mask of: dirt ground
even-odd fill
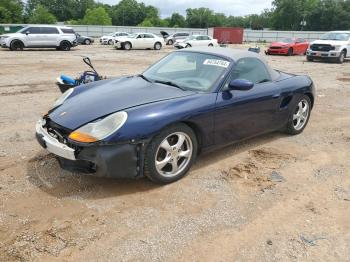
[[[157,186],[145,179],[135,181],[102,179],[61,170],[56,160],[38,145],[34,137],[34,126],[37,119],[44,114],[60,94],[54,80],[62,73],[74,76],[86,68],[80,58],[88,54],[100,73],[109,77],[139,73],[152,63],[174,49],[168,47],[160,51],[116,51],[107,46],[78,46],[72,52],[62,52],[51,50],[29,50],[21,52],[11,52],[3,48],[0,52],[0,261],[216,261],[350,261],[350,60],[342,65],[332,63],[306,62],[303,56],[286,57],[278,56],[266,57],[273,67],[287,72],[310,75],[314,81],[317,89],[316,103],[308,126],[303,133],[297,136],[289,136],[279,133],[266,135],[201,156],[187,177],[175,183],[164,186]]]

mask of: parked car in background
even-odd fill
[[[283,55],[289,55],[287,56],[296,55],[305,55],[308,48],[309,44],[305,39],[301,38],[284,38],[283,40],[271,43],[266,53],[267,54],[272,55],[276,54]]]
[[[1,36],[0,43],[2,48],[8,48],[13,51],[18,50],[22,50],[25,48],[55,48],[59,50],[69,51],[73,47],[77,45],[77,38],[75,33],[73,29],[65,26],[43,25],[38,26],[36,25],[27,26],[15,33],[7,34]]]
[[[164,39],[154,34],[150,33],[137,33],[132,35],[131,35],[122,39],[120,39],[116,42],[115,43],[115,48],[118,49],[123,49],[127,50],[134,49],[152,49],[159,50],[163,47]]]
[[[36,125],[36,137],[40,145],[55,155],[63,168],[91,173],[97,176],[132,178],[147,177],[157,183],[165,184],[173,182],[186,175],[199,153],[210,150],[272,131],[282,130],[291,135],[301,134],[307,125],[313,106],[315,94],[313,82],[308,76],[289,74],[272,69],[261,56],[253,52],[223,48],[206,48],[188,49],[172,52],[153,65],[141,74],[95,82],[70,89],[59,98],[48,113],[39,119]]]
[[[81,36],[81,35],[77,33],[76,36],[77,36],[77,40],[76,40],[78,44],[89,45],[93,43],[94,43],[94,39],[91,37],[85,36]]]
[[[160,31],[160,33],[164,39],[165,41],[169,36],[169,34],[165,31]]]
[[[219,46],[218,43],[217,39],[213,39],[213,38],[207,35],[193,35],[185,39],[180,39],[175,42],[174,46],[179,49],[191,47],[199,47],[203,46],[208,47],[212,47]]]
[[[115,32],[101,37],[100,39],[100,43],[104,45],[113,45],[115,41],[115,38],[121,38],[129,36],[131,34],[124,32]]]
[[[185,39],[189,37],[191,35],[188,33],[184,33],[178,32],[180,33],[176,33],[169,36],[165,39],[166,44],[168,45],[172,45],[178,40]]]
[[[307,61],[313,61],[314,59],[325,60],[331,60],[336,61],[339,63],[343,63],[345,58],[350,56],[350,31],[332,31],[327,33],[320,37],[320,39],[315,41],[311,43],[307,51]]]

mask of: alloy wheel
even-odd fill
[[[309,115],[310,109],[308,102],[304,99],[299,102],[294,114],[293,115],[293,123],[294,129],[298,131],[302,129],[305,125],[307,121]]]
[[[193,147],[192,141],[188,135],[182,132],[175,132],[166,137],[160,144],[157,149],[155,157],[155,165],[156,169],[160,175],[167,177],[172,177],[176,176],[180,173],[187,167],[190,162],[192,157]]]

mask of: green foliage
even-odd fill
[[[218,26],[240,27],[256,29],[270,28],[280,30],[350,30],[350,0],[273,0],[271,9],[264,10],[262,13],[243,16],[227,16],[222,13],[216,13],[212,10],[204,7],[198,8],[187,8],[185,17],[180,14],[175,12],[169,18],[161,19],[159,10],[154,6],[145,4],[137,0],[121,0],[118,4],[112,5],[104,4],[96,0],[0,0],[0,23],[17,23],[37,21],[49,21],[45,23],[56,21],[65,21],[70,24],[84,24],[119,25],[133,26],[138,25],[142,26],[175,27],[185,27],[204,28]],[[302,24],[302,20],[306,22],[306,25]]]
[[[0,23],[19,23],[23,22],[23,5],[22,1],[18,0],[0,0]]]
[[[91,9],[87,9],[86,13],[82,21],[83,24],[90,25],[112,25],[112,20],[106,11],[103,7],[96,7],[98,8]]]
[[[29,23],[36,24],[53,24],[57,22],[57,21],[56,17],[49,12],[46,8],[39,4],[33,12],[32,15],[29,20]]]

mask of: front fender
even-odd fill
[[[158,133],[167,126],[179,122],[188,122],[197,127],[201,134],[202,147],[210,146],[213,142],[214,124],[214,111],[215,107],[216,93],[202,93],[191,96],[168,100],[144,105],[131,108],[127,110],[128,118],[124,126],[114,134],[108,138],[107,142],[136,141],[140,140],[151,139],[154,135]]]

